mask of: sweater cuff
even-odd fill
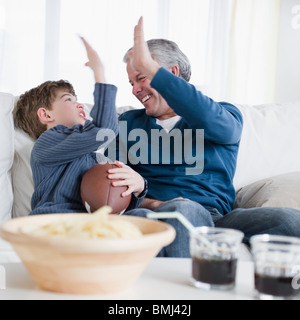
[[[163,67],[161,67],[154,77],[151,82],[151,87],[155,89],[159,88],[164,87],[169,80],[167,79],[173,76],[173,74]]]
[[[132,197],[132,198],[128,208],[127,207],[126,212],[137,208],[139,207],[145,198],[148,192],[148,182],[145,178],[144,180],[145,184],[144,191],[138,196],[136,196],[133,192]]]

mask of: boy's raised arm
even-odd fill
[[[46,134],[42,135],[36,143],[35,146],[34,160],[41,164],[48,165],[58,165],[63,164],[90,153],[97,151],[106,141],[99,140],[99,137],[106,137],[110,140],[114,139],[118,132],[118,120],[116,106],[116,98],[117,88],[113,85],[106,84],[104,72],[104,67],[98,54],[82,36],[81,39],[86,49],[89,61],[85,64],[92,69],[95,77],[94,106],[91,112],[92,122],[87,121],[84,126],[79,125],[68,128],[64,126],[58,126],[54,128]]]
[[[103,64],[96,50],[94,50],[86,40],[84,37],[80,37],[86,49],[89,61],[85,64],[86,66],[91,68],[94,74],[95,80],[95,82],[100,83],[106,83],[106,79]]]
[[[87,41],[84,37],[80,37],[86,49],[87,54],[89,61],[85,65],[93,71],[96,83],[94,95],[94,99],[95,105],[91,112],[91,115],[93,119],[93,123],[98,127],[102,128],[105,127],[117,132],[117,124],[116,99],[117,88],[115,86],[106,84],[106,79],[104,70],[104,66],[98,54]]]

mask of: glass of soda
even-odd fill
[[[191,234],[191,241],[190,246],[192,261],[192,282],[195,287],[208,290],[230,290],[234,288],[236,283],[236,275],[239,249],[244,236],[242,232],[236,230],[219,228],[199,227],[195,232]]]
[[[251,238],[250,241],[255,267],[255,281],[256,297],[261,300],[300,300],[300,239],[291,237],[268,235],[259,235]]]

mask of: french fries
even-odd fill
[[[57,222],[38,227],[30,227],[22,228],[21,232],[38,237],[47,237],[70,238],[94,239],[109,238],[116,239],[120,238],[125,239],[137,239],[142,237],[142,232],[133,224],[127,221],[115,219],[110,220],[109,215],[113,210],[109,207],[103,207],[93,214],[80,219],[70,220],[61,222]]]

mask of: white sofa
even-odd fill
[[[234,182],[237,193],[236,207],[276,206],[300,208],[300,157],[300,102],[284,104],[254,106],[238,105],[244,116],[244,128],[239,155],[236,176]],[[2,150],[0,154],[0,199],[2,206],[0,213],[0,224],[12,218],[28,215],[30,211],[30,203],[33,187],[30,165],[30,156],[33,145],[33,141],[23,132],[14,128],[13,117],[12,113],[16,99],[12,94],[0,93],[0,139]],[[9,246],[0,239],[0,253],[9,250]],[[6,256],[6,260],[16,260],[15,256]],[[0,256],[0,262],[5,258]]]

